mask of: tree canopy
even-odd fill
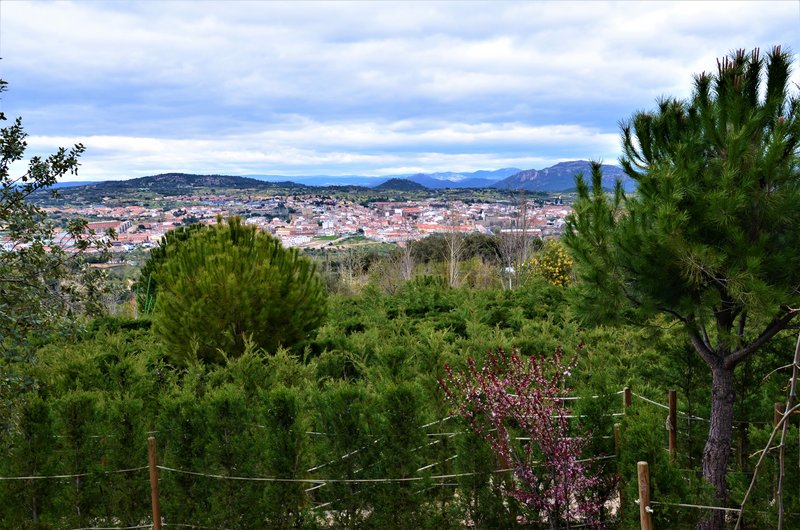
[[[776,46],[764,60],[759,53],[740,50],[718,61],[717,73],[696,75],[692,96],[687,100],[663,98],[655,111],[639,112],[622,124],[623,169],[637,184],[636,194],[625,195],[619,185],[611,197],[602,190],[600,165],[594,163],[591,188],[582,178],[577,178],[578,196],[572,216],[568,219],[565,240],[575,257],[577,272],[583,283],[585,297],[595,309],[610,315],[629,305],[666,313],[682,322],[696,351],[710,368],[713,374],[711,427],[704,455],[704,477],[713,484],[720,500],[726,497],[725,475],[731,444],[733,390],[732,380],[735,367],[763,347],[796,316],[800,299],[800,272],[795,261],[800,251],[800,184],[800,103],[789,87],[790,55]],[[721,512],[704,524],[721,529]]]
[[[92,246],[101,250],[107,248],[109,240],[96,238],[83,219],[72,220],[64,231],[58,233],[42,209],[29,201],[29,196],[36,191],[48,188],[65,175],[76,175],[84,146],[78,143],[71,148],[60,148],[53,154],[46,157],[34,156],[29,159],[26,171],[15,177],[10,173],[16,164],[24,161],[27,141],[21,118],[16,118],[12,124],[0,129],[0,353],[16,355],[24,349],[28,339],[34,333],[39,334],[65,321],[65,317],[83,312],[96,313],[101,310],[98,299],[100,274],[82,266],[81,254]],[[5,91],[7,83],[0,79],[0,92]],[[0,111],[0,121],[6,121],[6,116]]]
[[[278,240],[243,223],[237,216],[197,231],[179,245],[167,246],[167,257],[156,272],[159,294],[154,313],[154,328],[165,342],[174,361],[182,365],[195,359],[219,363],[226,357],[234,357],[245,351],[249,342],[271,353],[281,346],[290,347],[301,341],[322,322],[326,311],[326,301],[322,283],[310,259],[300,256],[296,249],[285,249]]]

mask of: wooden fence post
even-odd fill
[[[613,426],[614,446],[616,455],[619,455],[621,447],[621,424],[616,422]]]
[[[675,462],[676,458],[677,444],[677,395],[675,390],[668,390],[669,415],[668,418],[669,440],[669,453],[671,462]]]
[[[637,465],[639,498],[640,518],[641,530],[653,530],[650,508],[650,489],[648,463],[640,460]]]
[[[632,395],[631,390],[628,386],[623,389],[623,400],[624,412],[627,412],[627,409],[631,406],[632,402]]]
[[[157,453],[156,455],[156,440],[154,436],[149,436],[148,441],[148,462],[151,491],[151,499],[153,519],[153,530],[162,530],[159,499],[158,486]]]

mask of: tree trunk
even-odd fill
[[[705,480],[714,487],[716,505],[725,506],[727,502],[726,472],[732,445],[733,416],[734,404],[734,370],[715,365],[712,369],[712,403],[709,433],[703,456],[703,475]],[[713,510],[709,517],[698,524],[698,530],[724,530],[724,511],[718,510]]]

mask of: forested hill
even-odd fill
[[[411,191],[416,191],[427,190],[426,186],[408,179],[393,178],[375,187],[376,190],[388,190]]]
[[[246,177],[222,175],[200,175],[180,173],[166,173],[157,175],[124,180],[103,182],[92,185],[99,191],[113,193],[117,191],[129,192],[138,190],[151,192],[166,195],[172,195],[183,192],[189,193],[198,189],[235,189],[239,190],[246,189],[260,190],[291,187],[298,188],[306,188],[301,184],[282,182],[268,182]]]

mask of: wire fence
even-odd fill
[[[424,484],[424,492],[432,488],[457,488],[461,485],[457,479],[485,474],[485,472],[469,472],[429,474],[430,470],[447,465],[459,458],[459,454],[454,454],[416,468],[417,475],[400,477],[358,477],[352,478],[330,477],[313,477],[316,473],[338,462],[349,459],[373,446],[385,442],[386,436],[375,436],[371,442],[340,456],[304,469],[312,477],[239,476],[165,465],[155,465],[155,469],[164,473],[224,481],[306,485],[304,492],[309,495],[330,484],[372,485],[383,484]],[[151,466],[139,466],[128,468],[77,473],[10,476],[0,476],[0,482],[84,479],[123,474],[134,474],[148,470]],[[410,448],[411,453],[424,450],[458,436],[464,435],[467,431],[455,430],[428,432],[431,427],[437,426],[441,429],[446,423],[458,418],[455,414],[419,425],[416,429],[425,431],[424,436],[432,441]],[[556,398],[560,401],[576,402],[582,399],[598,399],[624,395],[623,410],[630,405],[629,398],[635,398],[655,408],[669,411],[673,410],[669,405],[626,389],[612,394],[583,397],[579,396],[565,396]],[[652,506],[660,506],[690,509],[711,510],[738,513],[742,509],[698,504],[658,501],[649,500],[647,508],[652,512]],[[126,526],[86,526],[70,530],[123,530],[155,527],[152,523]],[[709,422],[709,418],[704,418],[684,411],[674,410],[677,417],[690,421]],[[166,527],[203,529],[212,527],[184,523],[164,522],[161,526]],[[582,463],[616,459],[617,455],[611,454],[578,460]],[[175,430],[167,428],[147,431],[148,436],[167,436]],[[304,435],[311,437],[326,437],[334,434],[317,430],[303,430]],[[336,499],[316,504],[313,509],[328,508],[337,504],[342,499]],[[491,474],[506,474],[515,472],[513,468],[494,469]],[[103,435],[91,434],[86,437],[93,439],[114,438],[116,434]],[[620,417],[626,414],[622,412],[607,412],[605,416]],[[531,437],[515,436],[515,441],[530,442]],[[616,439],[613,435],[598,435],[599,439],[605,440]],[[566,418],[579,418],[587,416],[579,414],[565,414]],[[268,429],[263,425],[253,423],[255,428]],[[53,435],[58,438],[67,437],[63,435]],[[364,469],[356,469],[354,473],[359,473]]]
[[[232,477],[174,469],[164,467],[163,470],[223,479],[240,480],[303,482],[318,484],[335,481],[329,479],[287,480],[272,478],[258,478]],[[69,479],[87,477],[96,473],[87,473],[0,477],[0,481],[14,481],[56,479]],[[368,448],[368,444],[331,460],[306,469],[306,473],[313,473],[339,461],[347,459]],[[448,431],[444,432],[427,432],[425,436],[433,438],[445,437],[450,438],[464,434],[468,431]],[[448,416],[418,426],[417,429],[423,430],[456,419],[457,415]],[[631,395],[649,404],[668,410],[669,406],[636,393],[631,393]],[[104,474],[128,473],[146,470],[148,466],[142,466],[131,468],[98,472]],[[589,400],[621,395],[627,390],[622,390],[612,394],[590,396]],[[567,401],[576,401],[587,398],[579,396],[564,396],[556,399]],[[315,431],[304,431],[307,436],[330,436],[330,433]],[[412,452],[440,443],[439,439],[429,443],[412,448]],[[350,482],[378,482],[391,479],[355,479]],[[708,422],[708,419],[677,411],[685,417]],[[97,439],[114,437],[118,435],[111,434],[107,435],[86,435],[90,438]],[[150,436],[162,434],[171,430],[152,430],[145,433]],[[421,467],[418,471],[423,471],[443,463],[437,462]],[[605,414],[612,417],[624,417],[624,411]],[[384,436],[375,436],[373,444],[379,444],[384,440]],[[520,441],[530,441],[530,437],[518,436],[513,439]],[[585,415],[577,415],[567,414],[562,417],[571,418],[587,417]],[[598,437],[604,439],[614,439],[610,434]],[[268,427],[258,424],[251,424],[264,430]],[[430,477],[433,478],[453,478],[451,476]],[[456,459],[456,455],[447,460]],[[401,479],[406,481],[415,479]],[[64,435],[54,435],[60,437]]]

